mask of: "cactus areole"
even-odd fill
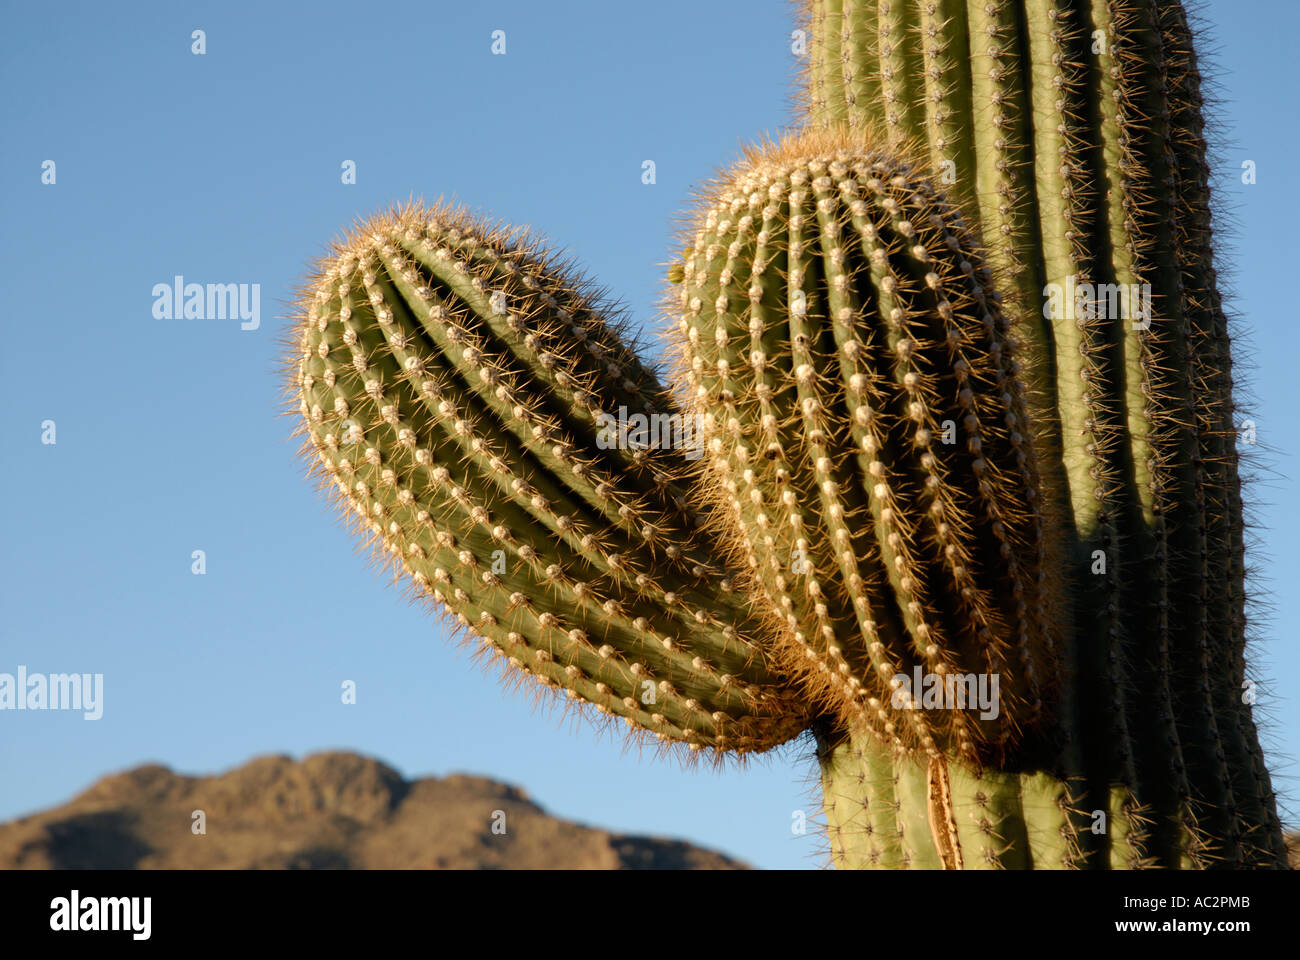
[[[1247,695],[1243,525],[1228,331],[1215,276],[1200,74],[1186,13],[1175,0],[806,0],[800,129],[757,145],[701,191],[668,276],[673,375],[667,386],[638,358],[613,309],[526,233],[489,225],[447,205],[408,207],[368,220],[322,259],[301,300],[285,370],[313,469],[377,554],[513,670],[684,755],[720,758],[764,751],[810,732],[818,744],[830,854],[837,868],[1035,869],[1284,868],[1286,848]]]

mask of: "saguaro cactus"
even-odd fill
[[[616,314],[574,272],[521,232],[491,226],[449,206],[409,207],[364,222],[324,257],[303,292],[286,368],[313,470],[380,557],[520,673],[695,756],[763,751],[811,730],[818,743],[831,852],[837,867],[1029,868],[1284,867],[1281,825],[1246,697],[1243,539],[1227,322],[1216,291],[1199,77],[1185,13],[1169,0],[807,0],[806,129],[756,148],[704,190],[672,272],[679,393],[665,388],[622,338]]]
[[[811,135],[750,158],[706,195],[688,251],[682,330],[698,404],[714,415],[717,498],[739,506],[740,532],[771,604],[789,614],[790,631],[817,667],[852,683],[870,665],[886,675],[907,655],[939,674],[975,664],[982,642],[988,670],[1002,671],[1015,722],[1052,676],[1058,678],[1046,739],[1002,729],[997,758],[983,756],[954,713],[948,742],[931,746],[924,790],[915,757],[886,722],[887,698],[867,681],[853,690],[868,707],[824,740],[824,775],[833,842],[843,864],[1256,866],[1285,863],[1275,803],[1245,693],[1242,527],[1227,326],[1215,287],[1199,75],[1183,8],[1170,0],[811,0],[806,100]],[[1004,654],[1022,638],[1052,635],[1028,628],[1035,557],[1056,556],[1040,586],[1063,591],[1057,658]],[[1003,530],[1043,552],[978,555],[979,525],[995,527],[1020,488],[1035,528]],[[1058,845],[1034,824],[1043,811],[1015,804],[1016,781],[1038,783],[1061,813]],[[792,504],[799,523],[774,537],[755,522],[763,504]],[[1008,429],[1027,438],[1010,449],[984,416],[961,416],[983,404],[998,412],[1000,392]],[[775,573],[806,540],[818,555],[813,578]],[[933,432],[946,413],[955,425],[956,448],[945,454]],[[748,464],[766,445],[774,454],[763,470]],[[936,214],[930,197],[942,194],[952,209]],[[931,836],[915,828],[926,805]],[[1023,371],[1006,366],[1010,341]],[[910,170],[880,157],[912,157]],[[1008,623],[1008,596],[1022,619]],[[904,629],[879,636],[892,618]]]

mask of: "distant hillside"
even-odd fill
[[[97,868],[268,868],[272,869],[391,868],[508,869],[746,869],[746,865],[717,853],[672,840],[612,833],[551,817],[517,788],[483,778],[459,775],[406,781],[396,771],[375,760],[348,752],[314,754],[299,762],[284,756],[267,756],[215,777],[190,777],[153,764],[103,778],[66,805],[0,825],[0,869]],[[192,833],[193,811],[204,811],[206,835]]]

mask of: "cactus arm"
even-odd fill
[[[795,406],[803,425],[802,443],[818,498],[805,506],[824,527],[826,545],[850,593],[853,617],[870,616],[872,608],[855,585],[876,572],[861,569],[855,550],[848,518],[864,513],[864,500],[855,494],[864,488],[863,482],[834,462],[838,452],[832,449],[830,416],[836,394],[828,394],[820,382],[829,359],[814,349],[825,342],[826,318],[844,319],[842,298],[851,282],[843,267],[846,249],[833,243],[834,234],[825,233],[837,215],[828,185],[818,199],[808,180],[821,181],[826,173],[816,166],[811,175],[797,170],[791,177],[789,223],[791,297],[802,296],[803,308],[790,313],[791,367],[798,387]],[[921,604],[910,593],[912,581],[905,572],[910,562],[895,531],[876,522],[871,525],[876,534],[874,548],[865,551],[866,557],[880,556],[885,574],[902,602],[896,603],[912,648],[911,655],[933,661],[935,653],[929,640],[932,627]],[[933,735],[924,716],[915,710],[908,714],[923,749],[934,751]],[[872,476],[873,521],[885,515],[888,496],[878,496],[882,478]],[[878,640],[873,629],[862,627],[859,632],[867,646]],[[828,667],[838,668],[839,646],[831,645]],[[805,281],[820,271],[825,279],[825,290]],[[818,600],[825,591],[819,583],[812,597]],[[822,243],[817,238],[819,221],[823,232]],[[845,392],[853,392],[852,382],[845,384]],[[833,642],[836,638],[832,633],[825,638]]]
[[[693,377],[707,372],[718,379],[722,408],[703,414],[707,447],[721,452],[722,441],[715,433],[729,435],[747,422],[757,430],[755,444],[736,446],[731,456],[711,458],[720,480],[713,494],[722,516],[741,544],[753,586],[765,594],[783,627],[792,620],[797,626],[803,600],[795,582],[804,561],[797,545],[800,532],[785,498],[759,489],[753,481],[757,471],[787,471],[782,452],[788,428],[776,421],[771,403],[773,395],[786,389],[766,366],[767,350],[783,333],[765,324],[764,300],[779,302],[784,260],[773,260],[780,251],[769,249],[767,213],[756,236],[753,231],[753,204],[747,214],[735,218],[714,216],[698,231],[684,274],[682,324]],[[736,379],[751,369],[760,386],[756,408],[736,404]],[[719,316],[728,316],[742,295],[749,303],[750,319],[743,334],[713,320]],[[808,691],[815,702],[832,695],[829,681]],[[698,286],[696,278],[712,274],[727,280],[718,287]],[[811,644],[798,653],[784,655],[798,663]],[[803,645],[805,636],[791,625],[794,638]],[[741,250],[753,250],[753,259],[738,255]]]
[[[759,204],[762,228],[757,235],[752,269],[730,257],[721,271],[699,256],[689,274],[695,279],[735,276],[737,291],[749,280],[747,319],[729,309],[741,299],[718,292],[732,286],[701,283],[686,300],[691,372],[701,380],[716,375],[725,413],[715,426],[722,435],[711,438],[709,448],[734,454],[711,458],[718,473],[724,516],[734,516],[747,537],[751,564],[793,639],[785,659],[793,669],[806,671],[806,682],[815,699],[854,704],[866,692],[852,684],[861,662],[853,645],[836,643],[838,626],[847,612],[836,606],[833,595],[820,596],[819,577],[836,566],[810,537],[804,521],[808,496],[817,497],[796,469],[801,443],[800,419],[788,416],[800,398],[786,370],[792,365],[795,316],[768,308],[804,294],[798,264],[785,237],[785,217],[777,203]],[[889,606],[876,606],[881,623],[864,618],[858,623],[871,661],[889,677],[898,670],[895,661],[888,660],[880,639],[899,635],[896,615]],[[730,219],[715,211],[698,238],[695,250],[721,250],[732,228],[746,232],[746,218]],[[878,714],[891,737],[889,712],[876,701]],[[746,342],[748,332],[749,356],[745,358],[732,348]],[[728,249],[744,250],[743,240],[726,243]],[[745,440],[736,443],[732,423]],[[788,283],[800,284],[790,294]]]
[[[688,471],[681,451],[631,451],[597,441],[601,414],[620,405],[663,414],[674,412],[660,384],[635,361],[602,318],[604,309],[575,277],[534,244],[522,243],[450,207],[399,210],[363,225],[325,260],[299,315],[292,384],[301,401],[308,452],[381,558],[501,655],[513,670],[667,743],[736,754],[769,748],[798,734],[809,718],[754,641],[764,630],[719,575],[726,564],[699,535],[686,495]]]
[[[1028,449],[1018,368],[996,304],[984,294],[990,278],[963,234],[957,211],[936,204],[934,187],[896,163],[858,156],[833,132],[811,143],[785,142],[752,156],[720,181],[698,220],[683,313],[686,386],[713,425],[709,445],[716,502],[743,518],[751,505],[785,504],[791,545],[813,561],[787,598],[791,670],[803,662],[806,681],[850,695],[837,701],[859,721],[885,722],[885,732],[937,757],[941,741],[966,760],[1014,742],[1044,718],[1043,691],[1054,687],[1052,584],[1043,566],[1043,521],[1032,505],[1036,482]],[[977,718],[969,708],[941,714],[913,709],[894,677],[916,668],[928,676],[1005,674],[999,718]],[[738,273],[736,255],[753,256],[732,234],[751,218],[741,216],[745,197],[764,197],[763,249],[785,247],[784,313],[769,314],[761,286],[749,305],[732,293]],[[718,350],[759,333],[769,318],[777,329],[778,349],[748,368]],[[747,545],[758,568],[778,569],[752,534]],[[946,421],[963,424],[963,443],[942,443]],[[769,364],[780,369],[779,392],[766,380]],[[742,489],[733,464],[744,460]],[[968,492],[957,479],[976,477]]]

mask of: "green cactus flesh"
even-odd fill
[[[527,238],[486,225],[455,209],[411,207],[366,222],[324,259],[299,308],[290,378],[317,473],[380,556],[510,662],[539,682],[668,742],[737,753],[766,749],[798,734],[807,724],[802,710],[774,678],[754,640],[757,627],[702,540],[682,480],[683,452],[607,442],[601,431],[620,407],[638,413],[673,413],[665,390],[618,338],[607,308],[571,272]]]
[[[819,554],[811,567],[824,577],[837,569],[838,535],[853,555],[842,559],[877,570],[860,589],[840,561],[844,579],[811,590],[806,578],[786,577],[809,665],[848,681],[862,678],[872,641],[853,612],[859,589],[878,591],[870,622],[904,617],[916,599],[890,570],[888,526],[883,524],[851,410],[857,357],[835,356],[837,311],[849,306],[849,328],[870,330],[882,358],[891,344],[888,304],[869,250],[845,239],[859,233],[852,204],[863,198],[860,174],[822,172],[837,155],[842,166],[905,157],[926,176],[902,172],[908,195],[943,191],[960,244],[979,251],[994,279],[981,283],[1016,343],[1037,491],[1028,512],[1039,517],[1048,591],[1060,590],[1055,674],[1038,669],[1037,656],[1005,659],[1021,634],[1008,620],[1006,583],[1016,576],[997,560],[981,568],[971,552],[974,592],[941,577],[938,555],[950,545],[935,531],[921,532],[932,503],[924,493],[894,511],[900,544],[917,553],[912,584],[939,584],[925,614],[947,626],[944,669],[980,669],[945,618],[1005,630],[987,654],[988,670],[1003,658],[1009,724],[982,745],[953,714],[938,745],[947,814],[932,819],[932,843],[948,864],[972,864],[962,843],[961,791],[972,789],[1000,811],[999,790],[985,781],[1011,775],[1039,777],[1053,796],[1038,809],[1061,818],[1059,852],[1046,859],[1076,866],[1279,866],[1286,862],[1271,784],[1246,696],[1242,516],[1228,328],[1215,280],[1201,82],[1186,13],[1175,0],[811,0],[804,5],[812,37],[803,91],[809,129],[842,138],[838,155],[815,138],[775,150],[786,162],[802,152],[807,184],[799,227],[760,233],[765,198],[750,211],[754,234],[740,237],[740,217],[722,202],[725,188],[714,189],[696,224],[711,224],[686,260],[704,312],[695,318],[702,343],[720,328],[727,337],[693,349],[712,379],[701,407],[714,414],[725,452],[758,434],[757,394],[748,403],[734,386],[720,385],[715,363],[753,319],[759,348],[782,363],[768,374],[783,457],[795,443],[805,464],[790,471],[793,492]],[[833,780],[843,771],[889,771],[888,763],[916,764],[883,714],[861,716],[850,736],[841,725],[823,756]],[[818,451],[796,401],[805,394],[795,326],[829,331],[811,363],[819,407],[834,406],[825,460],[848,517],[856,505],[866,522],[837,531],[836,505],[817,489]],[[958,470],[959,450],[916,444],[882,466],[920,492],[928,453],[952,474],[937,483],[953,507],[979,504],[983,478]],[[787,245],[788,271],[808,287],[807,314],[765,280],[758,301],[746,303],[748,275],[770,256],[762,243]],[[908,844],[840,840],[840,863],[898,865]],[[840,838],[878,820],[872,799],[835,786]],[[988,455],[997,502],[1009,504],[1020,490],[1013,460]],[[932,392],[924,417],[955,419],[959,449],[971,440],[949,392]],[[781,529],[756,554],[761,566],[786,562],[797,535]],[[976,855],[1004,865],[1036,865],[1035,828],[1027,811],[1028,850]],[[903,273],[911,238],[894,235],[885,250],[886,269]],[[961,552],[992,514],[965,512],[956,545]],[[951,381],[951,356],[931,342],[928,373]],[[712,308],[711,295],[735,283],[735,317]],[[1032,573],[1034,535],[1018,532],[1016,561]],[[756,176],[773,155],[753,157],[730,177],[731,185]],[[1023,708],[1044,699],[1054,704],[1046,726],[1033,724]],[[782,496],[773,470],[755,471],[760,496]],[[824,641],[803,627],[810,611],[828,610]],[[754,548],[755,508],[745,504],[740,541]],[[970,280],[943,281],[943,294],[970,302]],[[938,322],[932,299],[915,304],[932,339]],[[875,380],[898,379],[899,362],[880,358]],[[987,597],[1001,619],[975,617],[976,601]],[[1015,848],[1020,826],[993,831]],[[1094,811],[1109,812],[1105,833],[1094,833]],[[904,649],[897,636],[880,637],[883,650]],[[1016,665],[1034,665],[1038,693]]]

